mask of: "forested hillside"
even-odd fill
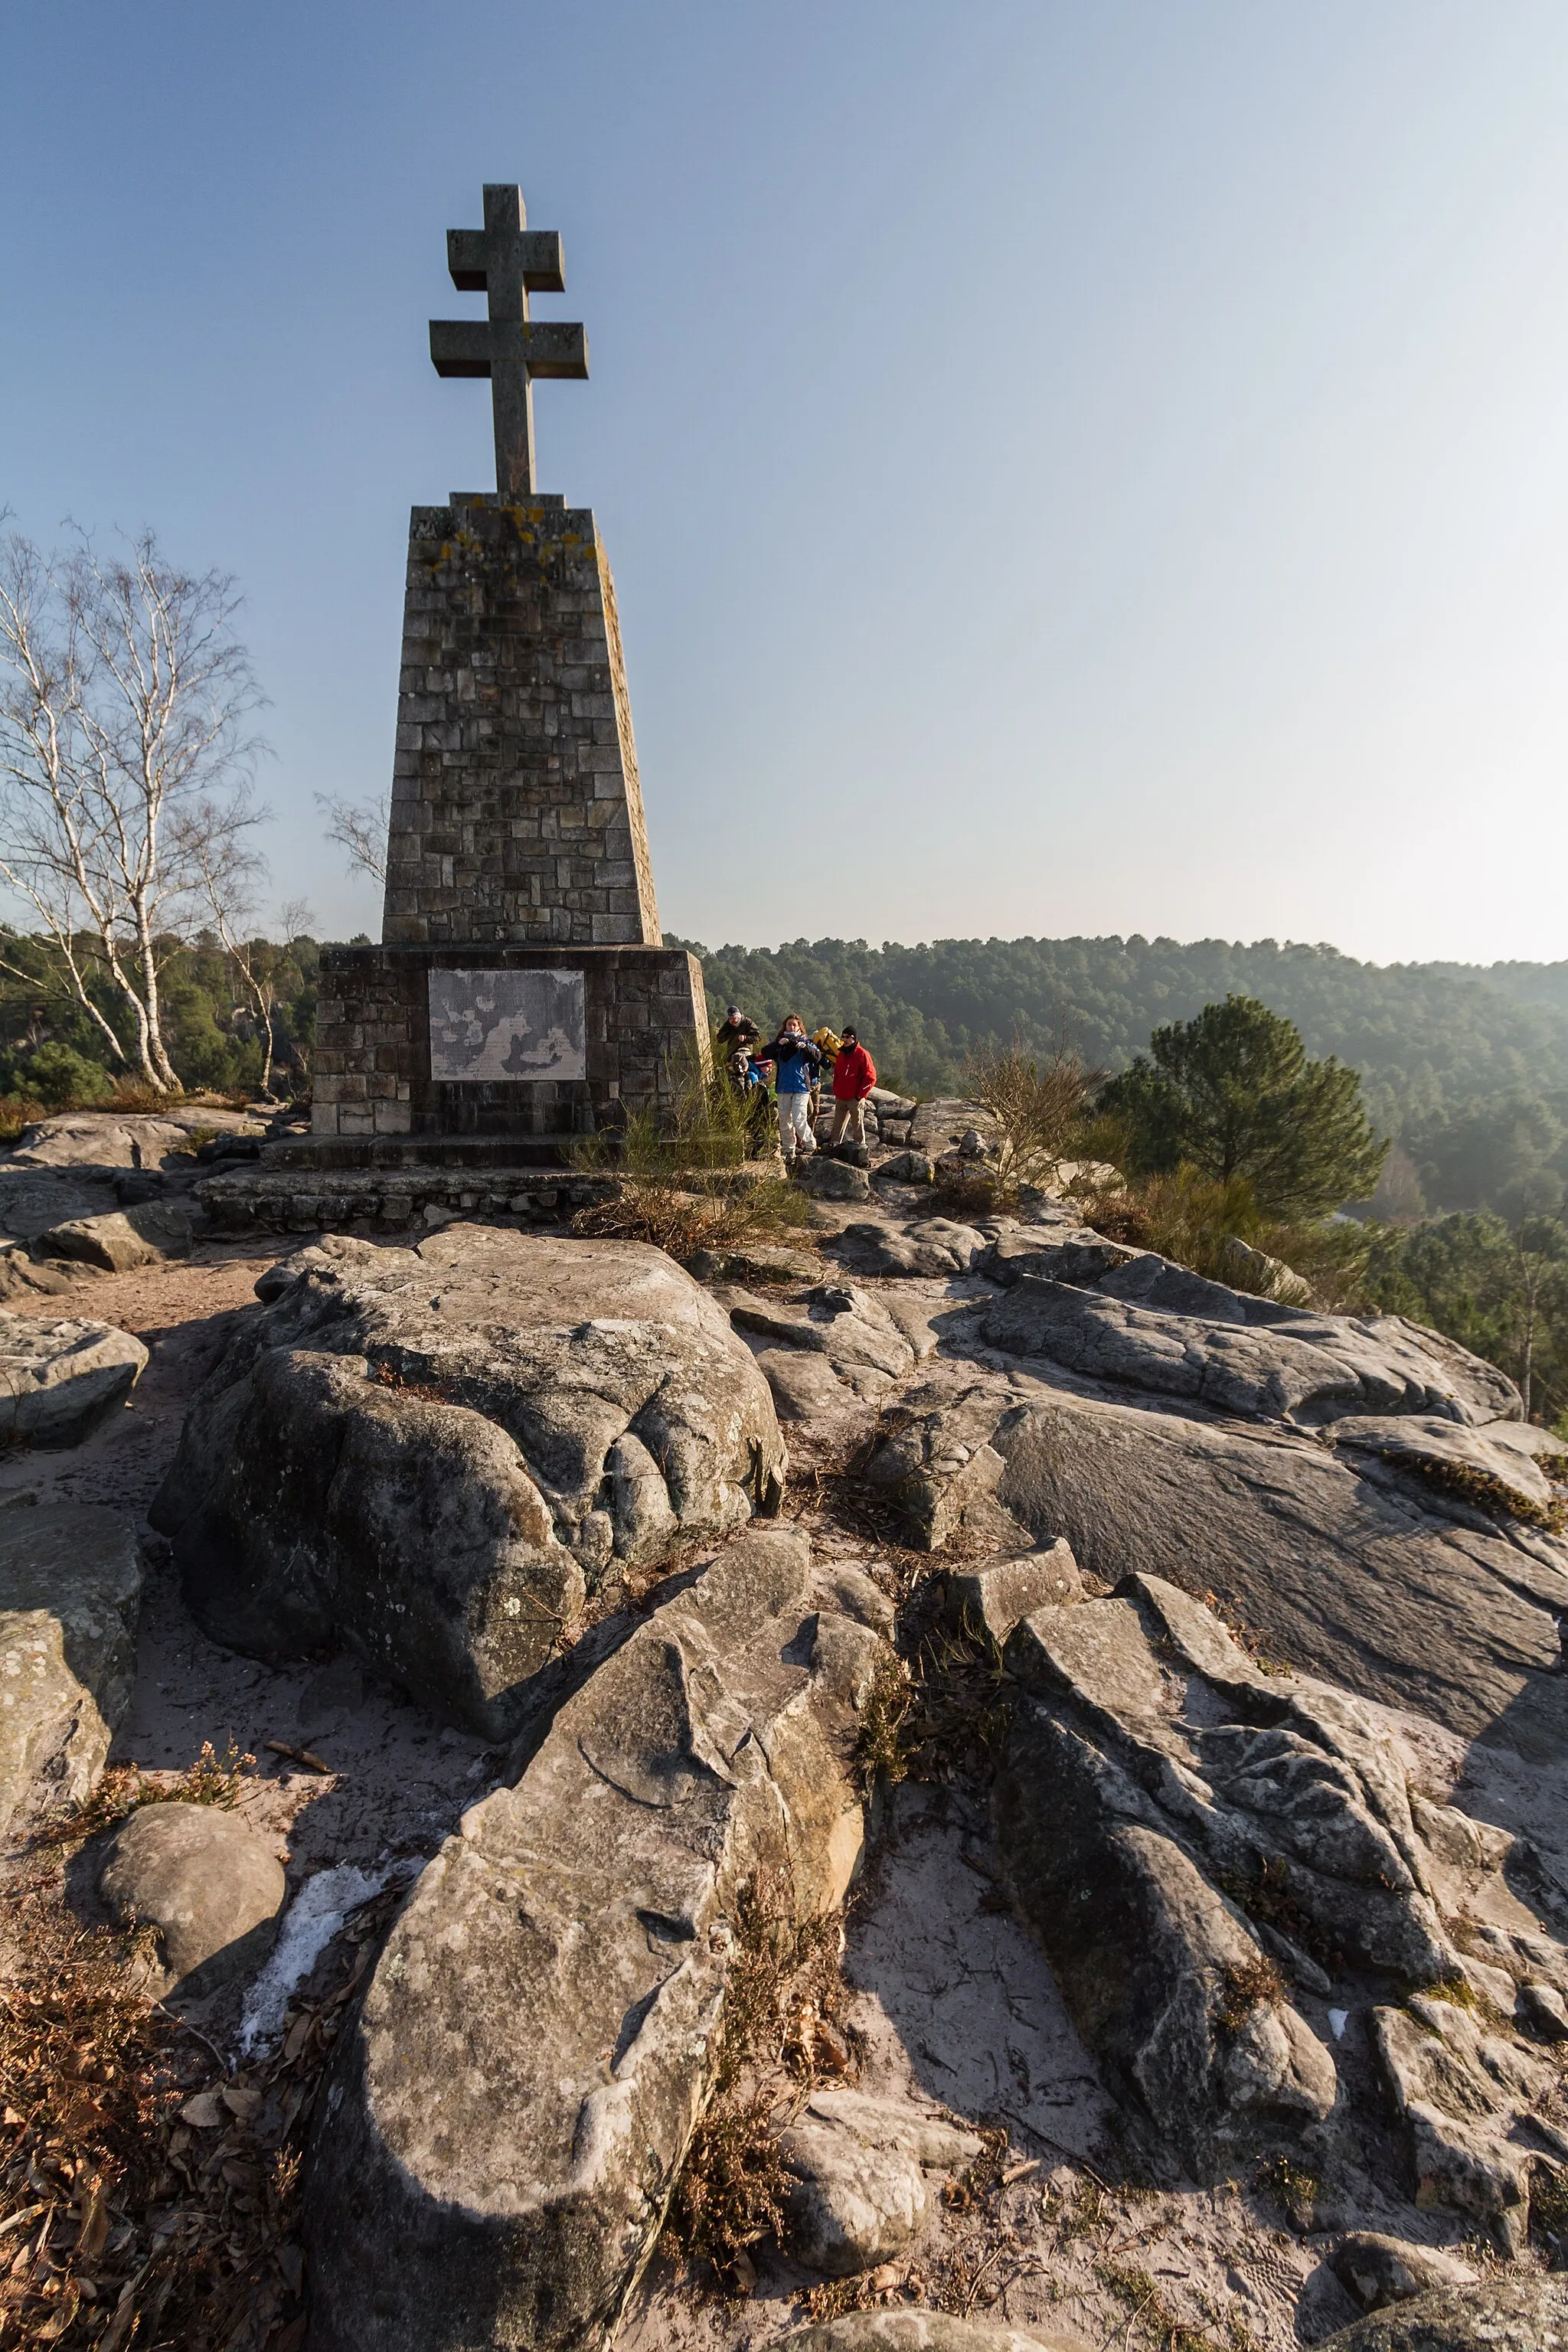
[[[1568,1176],[1568,964],[1370,966],[1326,947],[1132,938],[949,941],[873,950],[861,941],[794,941],[775,950],[700,949],[711,1007],[737,1000],[761,1022],[798,1008],[809,1023],[856,1021],[892,1080],[928,1091],[958,1084],[966,1057],[978,1045],[1019,1035],[1043,1050],[1060,1041],[1114,1073],[1145,1045],[1152,1029],[1235,992],[1254,996],[1299,1024],[1310,1055],[1333,1055],[1362,1071],[1372,1115],[1415,1161],[1426,1206],[1448,1209],[1557,1204]]]
[[[1255,996],[1298,1024],[1311,1055],[1332,1055],[1361,1071],[1373,1118],[1403,1147],[1393,1165],[1406,1210],[1557,1209],[1568,1189],[1568,964],[1372,966],[1324,947],[1132,939],[954,940],[874,950],[862,941],[798,940],[773,950],[700,947],[714,1019],[734,1000],[763,1023],[798,1008],[809,1024],[857,1022],[889,1082],[926,1092],[961,1087],[967,1058],[980,1046],[1021,1036],[1038,1051],[1063,1043],[1112,1073],[1124,1067],[1157,1027],[1234,992]],[[0,1094],[49,1101],[90,1092],[122,1073],[99,1028],[56,985],[42,942],[0,934]],[[163,982],[174,1066],[187,1087],[254,1087],[262,1064],[255,998],[215,939],[171,953]],[[282,947],[258,941],[245,951],[271,992],[279,1085],[308,1084],[315,1013],[316,943],[300,938]],[[121,1000],[93,991],[112,1025],[126,1026]]]

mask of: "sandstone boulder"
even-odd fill
[[[860,1398],[882,1398],[912,1370],[916,1352],[900,1325],[879,1297],[857,1285],[818,1284],[787,1300],[767,1298],[723,1285],[713,1295],[727,1309],[735,1328],[782,1345],[822,1355],[836,1376]]]
[[[795,2352],[1089,2352],[1083,2338],[1056,2330],[1020,2330],[1002,2322],[980,2322],[935,2310],[906,2308],[854,2313],[790,2333],[781,2344]]]
[[[1350,2232],[1335,2245],[1328,2260],[1336,2278],[1363,2311],[1375,2311],[1439,2287],[1475,2284],[1476,2271],[1452,2253],[1373,2232]]]
[[[854,1402],[855,1393],[837,1375],[826,1355],[793,1347],[773,1347],[759,1350],[755,1360],[767,1381],[780,1422],[800,1423]]]
[[[148,1349],[132,1334],[109,1324],[74,1320],[47,1321],[30,1317],[0,1313],[0,1434],[16,1444],[50,1448],[74,1445],[122,1404],[148,1361]]]
[[[86,1797],[101,1771],[111,1739],[130,1703],[142,1582],[142,1559],[131,1522],[113,1511],[93,1507],[56,1504],[0,1514],[0,1843],[11,1843],[27,1828],[35,1812]]]
[[[831,1159],[819,1151],[795,1163],[797,1180],[805,1189],[822,1199],[838,1201],[867,1201],[869,1196],[869,1176],[866,1170],[839,1160]]]
[[[976,1630],[1001,1650],[1019,1622],[1045,1607],[1069,1604],[1085,1597],[1085,1586],[1070,1548],[1063,1538],[1046,1547],[953,1574],[951,1582],[952,1609],[960,1622]]]
[[[1018,1418],[1010,1391],[999,1381],[980,1379],[957,1389],[930,1386],[906,1391],[897,1406],[884,1417],[882,1431],[865,1465],[864,1477],[903,1523],[904,1538],[913,1548],[938,1550],[961,1527],[998,1535],[994,1549],[1021,1553],[1031,1547],[1024,1524],[1011,1524],[1012,1542],[994,1525],[994,1499],[1008,1465],[991,1440]]]
[[[1321,2352],[1552,2352],[1568,2341],[1568,2280],[1560,2275],[1500,2273],[1479,2284],[1437,2288],[1363,2318],[1325,2341]]]
[[[923,1150],[905,1150],[883,1160],[873,1171],[873,1181],[891,1183],[930,1185],[935,1181],[935,1166],[929,1154]]]
[[[157,1967],[146,1988],[153,1999],[197,2000],[261,1966],[270,1947],[286,1891],[284,1872],[270,1846],[237,1812],[212,1806],[155,1801],[136,1810],[108,1840],[100,1878],[100,1895],[118,1923],[153,1927],[157,1932]]]
[[[984,2143],[977,2136],[905,2103],[877,2099],[849,2090],[814,2093],[803,2115],[781,2136],[781,2156],[797,2182],[789,2205],[789,2243],[808,2265],[831,2276],[849,2276],[897,2253],[917,2235],[929,2217],[942,2177],[983,2154]]]
[[[743,1889],[799,1921],[835,1906],[858,1862],[864,1821],[852,1768],[858,1708],[888,1650],[876,1634],[818,1597],[805,1537],[782,1528],[741,1536],[690,1585],[654,1612],[563,1706],[517,1783],[479,1802],[422,1874],[385,1943],[319,2115],[309,2185],[315,2352],[403,2352],[502,2342],[550,2352],[600,2343],[647,2257],[688,2141],[710,2093]]]
[[[268,1311],[247,1327],[198,1394],[152,1517],[172,1538],[188,1604],[213,1638],[261,1655],[295,1655],[339,1642],[438,1711],[490,1738],[510,1737],[526,1706],[523,1685],[578,1630],[586,1590],[624,1566],[655,1564],[677,1543],[717,1535],[776,1505],[784,1456],[767,1383],[719,1307],[662,1253],[637,1244],[563,1240],[452,1225],[411,1250],[334,1239],[301,1252],[258,1284]]]
[[[121,1168],[156,1167],[166,1159],[194,1162],[195,1138],[214,1133],[264,1137],[265,1123],[244,1113],[212,1105],[174,1106],[154,1116],[102,1111],[78,1111],[54,1117],[25,1129],[9,1160],[18,1168],[91,1167]]]
[[[79,1261],[108,1272],[120,1272],[189,1253],[195,1234],[189,1211],[174,1203],[149,1203],[58,1223],[40,1235],[37,1246],[46,1255],[60,1259]]]
[[[902,1229],[868,1222],[849,1224],[835,1246],[835,1254],[852,1272],[867,1276],[938,1277],[967,1273],[988,1250],[987,1239],[974,1228],[942,1218],[924,1218]]]

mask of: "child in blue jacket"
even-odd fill
[[[798,1156],[810,1156],[816,1148],[808,1113],[813,1079],[822,1062],[821,1051],[808,1039],[799,1014],[791,1013],[782,1024],[777,1038],[759,1050],[754,1058],[774,1062],[776,1071],[775,1083],[781,1150],[787,1169]]]

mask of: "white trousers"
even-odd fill
[[[804,1156],[816,1149],[810,1123],[808,1093],[781,1093],[777,1097],[778,1123],[782,1153],[786,1164],[792,1161],[798,1150]]]

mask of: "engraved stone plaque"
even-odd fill
[[[546,970],[430,971],[428,979],[431,1077],[441,1082],[584,1080],[586,1076],[584,976],[582,971]]]

